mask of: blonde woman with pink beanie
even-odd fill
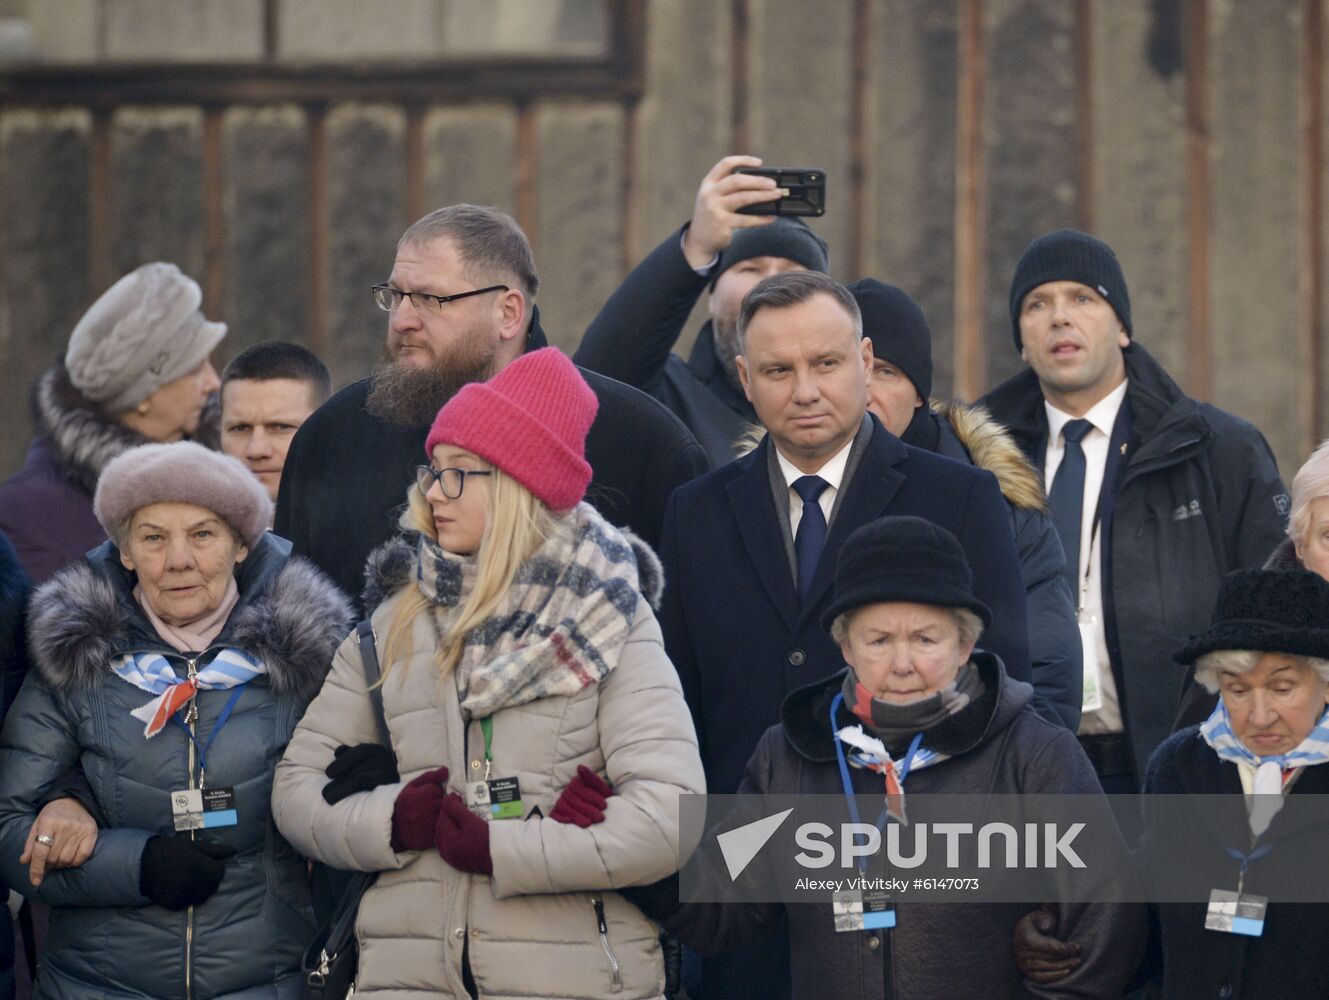
[[[656,881],[680,867],[677,799],[705,789],[695,732],[652,610],[662,584],[656,556],[633,536],[606,523],[583,498],[591,476],[583,446],[597,406],[594,394],[564,355],[549,347],[522,356],[488,382],[466,385],[437,415],[400,523],[404,533],[373,556],[367,574],[390,750],[381,744],[361,654],[353,636],[337,653],[329,679],[303,719],[277,772],[273,807],[280,830],[299,850],[335,868],[381,873],[361,901],[356,922],[358,997],[528,996],[654,998],[664,994],[664,973],[657,928],[614,889]],[[575,781],[614,787],[600,822],[585,826],[557,821],[560,792]]]

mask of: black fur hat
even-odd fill
[[[1235,571],[1226,578],[1221,588],[1211,624],[1205,632],[1194,637],[1173,656],[1179,663],[1192,664],[1202,655],[1218,650],[1248,650],[1310,656],[1329,659],[1329,583],[1316,574],[1305,570],[1276,571],[1259,569]]]

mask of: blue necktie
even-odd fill
[[[1087,419],[1076,419],[1068,422],[1063,428],[1064,454],[1055,474],[1049,496],[1054,523],[1060,536],[1066,557],[1066,574],[1073,600],[1078,601],[1079,563],[1086,464],[1081,442],[1093,426]]]
[[[802,513],[794,541],[797,567],[797,588],[801,601],[807,598],[827,536],[827,522],[818,500],[819,496],[830,485],[818,476],[803,476],[792,482],[791,487],[803,501]]]

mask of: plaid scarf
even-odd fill
[[[207,665],[192,678],[180,678],[165,655],[154,652],[129,653],[114,657],[109,667],[121,679],[158,697],[131,711],[133,717],[145,723],[145,738],[150,738],[160,733],[172,716],[194,697],[199,690],[229,689],[247,683],[256,677],[267,673],[267,665],[238,649],[228,647],[220,650]]]
[[[523,563],[495,612],[466,636],[456,678],[462,709],[467,718],[485,718],[502,708],[528,703],[545,697],[568,696],[604,679],[616,665],[634,621],[639,595],[636,555],[627,539],[584,501],[565,517],[532,557]],[[445,635],[451,614],[474,585],[476,558],[448,554],[427,536],[419,537],[416,585],[436,605],[435,626]]]

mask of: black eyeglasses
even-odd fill
[[[422,495],[427,494],[432,485],[437,482],[444,496],[449,499],[457,499],[462,495],[467,477],[484,476],[492,476],[492,470],[470,470],[458,468],[447,468],[436,470],[430,466],[422,465],[417,467],[416,484]]]
[[[414,308],[418,311],[436,315],[442,313],[442,307],[447,303],[469,297],[494,291],[506,291],[510,287],[502,283],[451,295],[441,296],[417,291],[407,292],[383,283],[371,287],[375,302],[379,308],[390,313],[396,311],[404,298],[409,297]]]

